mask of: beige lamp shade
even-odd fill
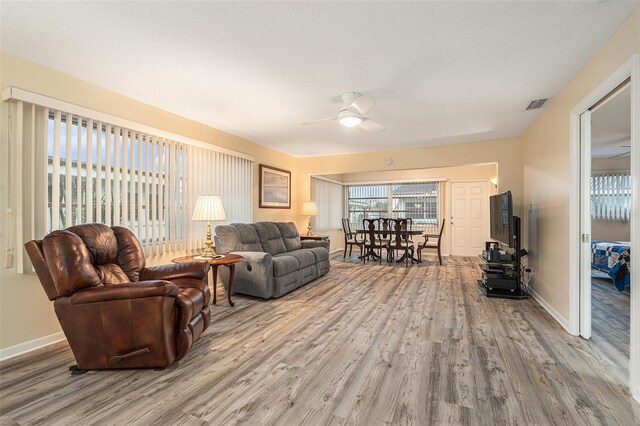
[[[309,216],[316,216],[318,215],[318,211],[316,203],[313,201],[305,201],[303,205],[302,211],[302,215]]]
[[[226,216],[220,196],[214,195],[204,195],[197,198],[194,210],[192,216],[192,221],[219,221],[226,220]]]

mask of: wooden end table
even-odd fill
[[[232,286],[235,270],[235,264],[242,261],[244,259],[242,256],[234,254],[226,254],[224,257],[215,259],[205,259],[198,256],[188,256],[172,259],[172,263],[201,262],[207,262],[211,266],[213,277],[213,304],[215,305],[217,302],[216,290],[217,286],[217,272],[220,265],[226,266],[229,270],[230,274],[227,292],[228,300],[230,306],[235,306],[231,299],[232,290]]]

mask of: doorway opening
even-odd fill
[[[624,151],[610,154],[605,157],[623,157],[629,154],[628,188],[621,192],[630,193],[626,201],[630,201],[629,222],[630,235],[627,262],[629,269],[629,344],[622,337],[618,342],[621,347],[617,373],[627,383],[633,396],[640,402],[640,293],[637,288],[638,274],[632,275],[633,264],[640,265],[640,216],[639,212],[640,200],[640,54],[634,54],[575,107],[570,113],[572,189],[570,196],[569,249],[569,312],[570,320],[568,326],[570,333],[589,339],[596,333],[591,345],[595,352],[599,350],[595,343],[598,337],[609,332],[597,328],[608,325],[602,318],[601,310],[596,312],[594,297],[604,297],[599,290],[611,289],[611,284],[597,288],[593,284],[592,274],[598,279],[599,268],[592,268],[592,259],[597,266],[596,254],[603,263],[606,253],[597,253],[591,225],[599,238],[596,220],[599,203],[613,204],[613,213],[608,213],[606,209],[604,214],[620,214],[624,209],[611,200],[617,193],[611,187],[613,180],[624,181],[622,176],[598,178],[597,170],[592,173],[592,165],[597,168],[598,159],[592,157],[592,150],[595,155],[604,153],[606,143],[592,144],[592,120],[595,116],[597,127],[599,118],[606,117],[606,105],[612,102],[611,109],[615,109],[615,102],[622,103],[627,89],[630,97],[630,136],[628,146],[620,139],[612,138],[609,143]],[[613,283],[626,287],[620,262],[606,259],[608,269],[614,267],[621,271],[618,282],[612,278]],[[599,358],[614,368],[616,364],[611,355],[604,355]],[[610,308],[604,316],[611,315],[615,307]],[[608,234],[613,236],[614,230],[609,228]],[[625,329],[618,336],[628,335]],[[595,129],[597,140],[600,126]],[[619,320],[626,322],[622,313]],[[605,346],[613,343],[601,341]],[[613,292],[612,296],[624,297]],[[592,181],[594,186],[592,195]]]
[[[631,195],[632,191],[631,170],[631,94],[630,79],[627,79],[585,113],[585,125],[590,125],[584,136],[584,143],[589,145],[590,159],[590,200],[589,213],[591,242],[590,265],[590,277],[585,275],[584,287],[590,286],[591,318],[584,321],[585,327],[584,336],[591,339],[595,350],[602,354],[602,358],[608,360],[612,372],[624,382],[629,377],[631,285],[630,253],[631,249]],[[589,315],[588,308],[583,313]]]

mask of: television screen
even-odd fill
[[[495,240],[511,247],[513,242],[512,240],[513,234],[513,215],[512,196],[510,191],[508,191],[503,193],[490,196],[490,224],[491,238]]]

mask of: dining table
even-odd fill
[[[378,235],[383,235],[391,237],[395,234],[393,231],[381,229],[370,230],[364,229],[357,229],[354,231],[358,234],[362,234],[367,235],[371,233]],[[409,230],[407,231],[403,231],[402,230],[403,234],[407,234],[411,236],[421,236],[425,234],[424,230]],[[379,258],[379,257],[372,248],[369,248],[364,254],[358,258],[361,259],[366,256],[372,256],[374,260]],[[399,263],[405,260],[406,253],[396,262]],[[418,259],[411,253],[411,260],[418,262]]]

